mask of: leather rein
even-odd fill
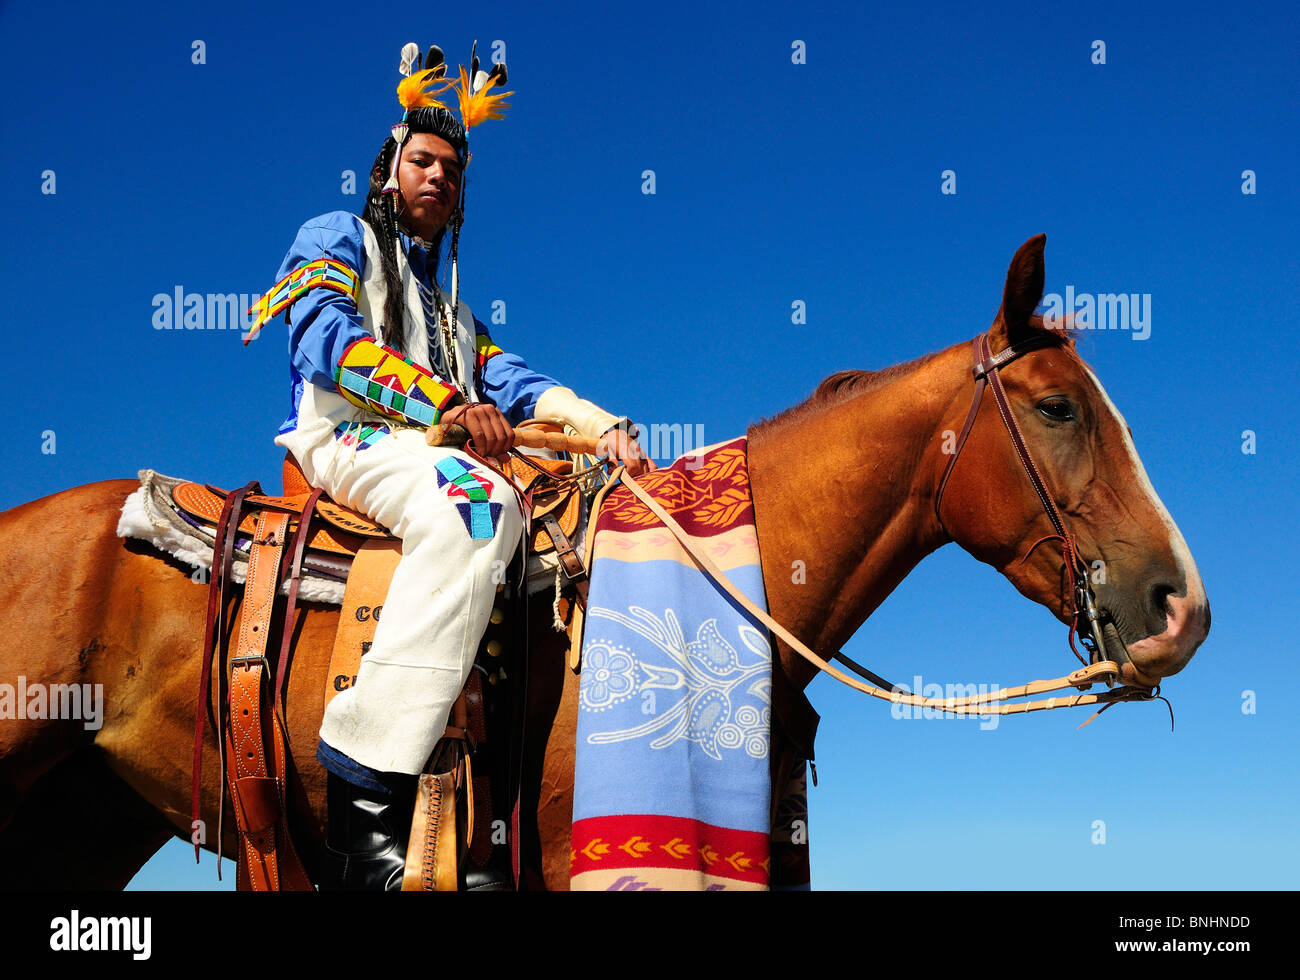
[[[666,526],[692,558],[742,607],[816,668],[852,688],[882,700],[962,715],[1015,714],[1094,704],[1103,705],[1081,728],[1114,703],[1158,698],[1160,687],[1124,686],[1099,694],[1075,694],[1030,701],[1014,701],[1020,698],[1071,688],[1086,692],[1097,681],[1111,686],[1120,676],[1120,664],[1105,658],[1105,647],[1089,576],[1072,537],[1025,443],[997,372],[1027,352],[1059,342],[1058,336],[1043,331],[992,356],[986,333],[973,341],[975,390],[967,417],[941,479],[934,503],[937,518],[943,494],[957,459],[975,423],[985,387],[990,389],[1018,456],[1056,533],[1032,544],[1025,558],[1044,540],[1061,539],[1073,612],[1069,638],[1070,648],[1085,666],[1065,676],[965,697],[934,699],[906,692],[858,664],[839,651],[831,656],[845,663],[858,677],[851,677],[819,656],[748,598],[690,538],[671,515],[620,466],[611,476],[610,484],[621,479],[641,502]],[[1073,643],[1077,632],[1089,650],[1091,659],[1085,661]]]

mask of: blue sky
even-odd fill
[[[1079,733],[1080,713],[1034,714],[982,732],[976,720],[894,720],[888,707],[818,679],[808,693],[823,717],[810,828],[816,888],[1277,888],[1296,886],[1297,722],[1284,700],[1298,685],[1292,633],[1295,477],[1297,142],[1295,12],[1282,2],[1232,4],[866,5],[723,3],[455,5],[428,15],[402,4],[101,5],[55,2],[0,5],[3,157],[0,190],[12,292],[0,320],[63,384],[10,392],[0,507],[147,467],[231,487],[254,477],[276,484],[281,453],[271,440],[289,405],[281,325],[245,349],[236,330],[155,330],[155,295],[262,292],[306,218],[364,203],[343,191],[345,170],[364,175],[395,113],[396,54],[406,40],[441,43],[453,64],[504,41],[515,107],[475,133],[462,257],[464,298],[482,315],[503,300],[508,318],[493,337],[597,403],[646,423],[701,425],[706,443],[721,441],[802,398],[834,370],[885,366],[975,336],[994,317],[1010,256],[1032,234],[1047,233],[1047,290],[1150,295],[1150,337],[1096,330],[1080,346],[1129,422],[1149,474],[1195,555],[1213,607],[1214,629],[1189,668],[1166,684],[1178,729],[1160,705],[1119,707]],[[854,637],[845,652],[891,679],[1011,684],[1071,669],[1060,626],[988,568],[951,546],[928,558]],[[197,871],[175,844],[136,879],[143,888],[211,887],[213,858]],[[806,303],[807,324],[791,323],[793,302]],[[956,194],[940,193],[945,170],[954,171]],[[1255,172],[1255,194],[1242,194],[1244,170]],[[642,194],[644,170],[654,170],[655,194]]]

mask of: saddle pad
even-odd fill
[[[574,890],[669,890],[766,889],[771,886],[769,738],[771,707],[771,645],[765,626],[754,621],[689,557],[672,533],[623,485],[608,493],[598,514],[588,604],[583,628],[573,810],[571,886]],[[705,449],[637,479],[758,606],[766,606],[744,437]]]
[[[172,556],[194,569],[194,582],[207,583],[213,563],[214,527],[178,508],[173,500],[174,487],[191,481],[160,474],[148,468],[137,473],[142,485],[127,497],[122,507],[116,532],[119,537],[141,540],[167,555]],[[337,605],[341,603],[351,558],[344,548],[340,553],[316,552],[305,555],[299,594],[301,600]],[[233,581],[241,584],[245,581],[255,518],[252,514],[240,524],[236,534]],[[280,585],[280,595],[287,595],[287,582]]]

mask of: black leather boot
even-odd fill
[[[328,829],[317,881],[320,890],[401,890],[405,859],[418,781],[417,776],[387,776],[392,792],[385,794],[360,787],[327,770],[327,797]]]

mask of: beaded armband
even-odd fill
[[[356,273],[344,263],[334,259],[323,258],[308,263],[287,275],[278,282],[246,312],[257,315],[244,341],[245,345],[255,337],[265,323],[277,316],[313,288],[326,288],[349,297],[355,303],[357,299],[359,283]]]
[[[388,418],[424,427],[437,423],[443,411],[458,392],[456,388],[444,382],[399,353],[368,338],[360,338],[346,348],[335,369],[334,380],[339,394],[354,405]]]
[[[476,369],[480,372],[488,359],[503,352],[492,340],[486,332],[476,331],[475,339],[476,353]]]

